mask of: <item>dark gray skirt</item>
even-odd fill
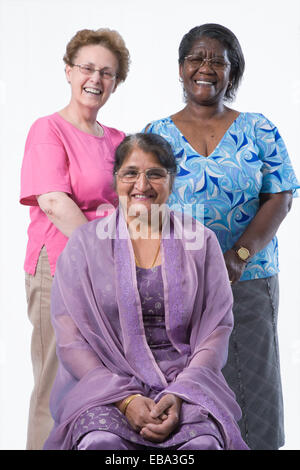
[[[277,321],[279,297],[278,275],[272,277],[239,282],[232,286],[234,298],[234,305],[233,309],[235,325],[230,339],[228,361],[223,370],[224,375],[229,385],[235,393],[238,402],[242,410],[243,416],[239,423],[242,435],[251,450],[272,450],[279,449],[284,443],[283,405],[280,372],[277,330]]]

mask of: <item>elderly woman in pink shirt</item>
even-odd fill
[[[125,136],[123,132],[105,126],[97,121],[97,113],[116,89],[119,83],[125,80],[129,69],[129,53],[121,36],[114,30],[100,29],[96,31],[86,30],[78,31],[68,44],[64,58],[66,76],[71,88],[71,98],[69,103],[64,109],[49,116],[40,118],[32,125],[26,143],[21,176],[21,190],[20,203],[30,206],[30,223],[28,231],[28,242],[25,262],[26,286],[29,319],[33,325],[32,346],[32,358],[34,378],[34,389],[32,393],[30,405],[27,442],[27,449],[37,450],[42,448],[53,424],[49,409],[49,394],[56,374],[57,366],[55,339],[50,319],[50,293],[57,259],[64,248],[71,233],[79,226],[99,216],[97,209],[100,204],[118,204],[112,183],[112,173],[115,149]]]

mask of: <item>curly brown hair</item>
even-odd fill
[[[117,58],[119,66],[118,65],[117,80],[120,81],[125,81],[129,70],[130,59],[129,52],[122,37],[117,31],[106,28],[101,28],[97,30],[84,29],[77,32],[67,45],[65,54],[63,58],[64,62],[72,67],[75,58],[80,48],[84,46],[93,45],[102,45],[112,52]]]

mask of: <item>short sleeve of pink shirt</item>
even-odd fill
[[[27,273],[34,274],[40,251],[43,245],[46,245],[52,276],[54,272],[57,259],[68,240],[49,220],[39,207],[36,197],[38,195],[56,191],[68,193],[84,213],[88,220],[92,220],[97,217],[97,209],[102,204],[117,205],[117,198],[113,188],[113,166],[115,149],[126,135],[122,132],[102,125],[104,133],[103,137],[97,137],[86,133],[78,129],[61,117],[58,113],[38,119],[32,126],[27,137],[21,172],[21,189],[20,200],[21,204],[30,205],[30,223],[28,231],[28,241],[24,268]]]

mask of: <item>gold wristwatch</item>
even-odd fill
[[[241,246],[239,247],[235,247],[233,248],[236,253],[240,259],[244,262],[247,262],[251,255],[250,256],[250,251],[245,247]]]

